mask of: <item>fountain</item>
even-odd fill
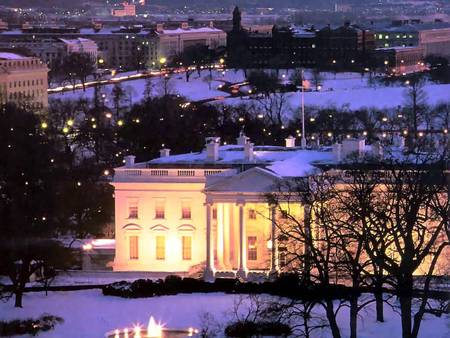
[[[198,330],[192,328],[184,329],[172,329],[164,328],[161,324],[156,322],[153,316],[150,316],[149,322],[146,330],[139,325],[136,325],[132,328],[116,329],[105,334],[105,338],[180,338],[197,336]]]

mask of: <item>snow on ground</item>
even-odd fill
[[[170,75],[169,87],[171,93],[178,94],[187,98],[188,100],[195,101],[214,98],[229,95],[217,88],[226,81],[234,83],[243,81],[244,77],[242,71],[227,70],[224,74],[220,71],[213,71],[213,75],[211,84],[208,83],[209,71],[202,70],[200,77],[196,71],[191,74],[190,81],[186,82],[185,73],[176,74]],[[142,78],[139,79],[121,82],[122,88],[131,96],[133,104],[143,100],[147,80]],[[94,94],[94,88],[90,87],[84,91],[80,89],[75,91],[69,91],[52,94],[50,94],[50,98],[69,99],[74,99],[83,98],[92,99]],[[153,86],[153,91],[154,95],[162,95],[163,91],[162,85],[163,79],[159,76],[151,77],[151,82]],[[115,84],[109,84],[102,87],[104,93],[108,95],[108,99],[111,100],[110,95]]]
[[[43,293],[27,293],[24,297],[24,307],[20,309],[13,308],[13,300],[4,303],[0,302],[0,320],[10,320],[20,318],[39,317],[43,312],[63,317],[65,322],[57,327],[52,331],[39,334],[43,338],[99,338],[104,337],[104,333],[112,329],[128,327],[135,323],[147,324],[150,315],[165,323],[166,327],[175,328],[201,327],[201,313],[210,312],[216,320],[223,324],[227,323],[232,318],[231,311],[235,300],[237,296],[218,293],[210,294],[183,294],[179,295],[137,299],[127,299],[115,297],[104,297],[99,290],[68,292],[50,292],[48,296]],[[400,337],[400,318],[390,307],[385,306],[386,323],[376,323],[374,319],[373,306],[363,311],[359,318],[360,338],[391,338]],[[450,336],[449,315],[439,318],[427,315],[422,323],[419,337],[424,337],[442,338]],[[344,337],[348,336],[348,311],[345,307],[337,318]],[[329,332],[325,330],[313,336],[317,338],[330,338]]]
[[[308,92],[304,93],[306,107],[336,107],[338,108],[345,107],[350,110],[355,110],[363,108],[394,109],[400,106],[404,106],[406,102],[405,91],[406,93],[406,87],[384,87],[364,88],[344,88],[330,91]],[[450,102],[450,85],[427,84],[425,88],[427,104],[434,105],[445,102]],[[291,116],[296,112],[300,111],[301,98],[300,93],[289,93],[285,94],[285,106],[284,110],[285,116]],[[257,110],[260,106],[259,100],[238,98],[227,98],[219,104],[238,106],[237,105],[253,106]]]
[[[368,76],[362,76],[358,73],[322,73],[321,91],[305,92],[305,106],[326,107],[334,106],[339,108],[344,106],[351,110],[365,108],[392,109],[405,104],[406,87],[400,85],[387,87],[381,86],[370,86]],[[228,94],[220,90],[219,86],[225,82],[236,83],[246,80],[244,74],[241,70],[227,70],[224,74],[220,71],[213,71],[213,81],[209,84],[207,80],[210,71],[203,70],[200,77],[196,71],[192,73],[190,81],[186,82],[184,74],[172,74],[169,86],[172,93],[181,95],[192,101],[220,98],[216,102],[221,104],[236,105],[243,104],[249,106],[254,105],[258,108],[259,103],[251,97],[246,99],[236,97],[230,98]],[[450,84],[443,85],[429,83],[425,87],[428,104],[433,105],[450,101]],[[144,79],[121,82],[122,87],[130,94],[133,104],[143,99],[146,81]],[[300,103],[300,93],[289,93],[285,95],[287,101],[283,110],[286,117],[292,116],[294,112],[299,111]],[[93,98],[94,88],[88,88],[85,92],[81,90],[52,94],[50,98],[67,98],[74,99],[82,97],[87,98]],[[161,77],[152,77],[154,95],[162,95]],[[280,71],[279,75],[281,80],[285,82],[289,79],[291,72]],[[110,101],[113,84],[104,86],[104,90]],[[304,77],[310,81],[313,88],[312,73],[307,71]],[[244,92],[246,87],[242,87]]]

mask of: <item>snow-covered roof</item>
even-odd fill
[[[313,171],[317,163],[333,163],[333,155],[330,148],[323,148],[315,150],[307,149],[280,147],[282,146],[254,146],[253,160],[249,160],[245,158],[244,146],[240,145],[223,145],[219,146],[218,159],[214,161],[207,159],[207,153],[206,149],[200,152],[189,153],[157,158],[149,161],[135,164],[133,168],[175,167],[180,168],[184,167],[188,168],[205,166],[206,167],[238,167],[244,165],[264,167],[268,170],[280,176],[294,176],[299,177],[307,175]]]
[[[0,60],[21,60],[26,58],[26,57],[19,54],[8,52],[0,52]]]
[[[200,33],[224,33],[224,31],[213,27],[202,27],[198,28],[189,28],[183,29],[185,28],[168,29],[164,29],[160,31],[155,32],[160,35],[164,34],[165,35],[177,35],[181,34]]]

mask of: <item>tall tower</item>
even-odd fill
[[[241,23],[241,13],[238,7],[239,6],[236,6],[233,11],[233,31],[238,32],[236,31],[241,31],[242,28]]]

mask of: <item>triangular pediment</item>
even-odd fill
[[[273,173],[262,168],[255,167],[234,176],[228,177],[218,177],[207,180],[205,190],[207,192],[257,192],[261,193],[272,192],[281,179],[280,177]]]

